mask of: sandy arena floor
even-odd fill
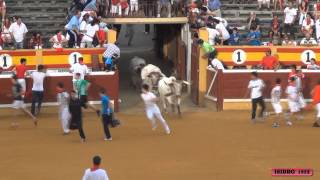
[[[174,134],[165,136],[160,126],[156,132],[151,131],[149,123],[141,111],[135,113],[117,114],[118,118],[122,120],[123,125],[115,129],[111,129],[114,141],[110,142],[103,141],[103,131],[99,120],[94,113],[85,113],[84,128],[88,138],[86,143],[81,145],[77,131],[63,137],[55,108],[45,108],[40,118],[39,126],[35,129],[30,120],[24,116],[19,117],[20,127],[16,130],[10,130],[11,110],[0,110],[0,180],[7,180],[77,180],[81,179],[85,168],[90,167],[92,155],[100,154],[103,159],[102,167],[107,169],[111,180],[243,180],[296,179],[292,178],[271,178],[271,167],[292,167],[313,168],[316,174],[312,177],[303,177],[298,179],[320,179],[320,163],[319,153],[320,145],[319,141],[320,129],[311,128],[314,113],[308,113],[305,120],[301,122],[294,122],[294,127],[287,127],[283,125],[277,129],[271,129],[272,118],[263,123],[251,124],[248,119],[249,112],[243,111],[225,111],[220,113],[204,111],[187,113],[180,119],[173,115],[166,116]]]

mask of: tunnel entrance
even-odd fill
[[[136,56],[145,59],[147,64],[152,64],[158,66],[165,75],[169,77],[172,73],[176,72],[178,78],[185,80],[186,76],[186,46],[181,39],[181,32],[182,24],[156,24],[152,25],[132,24],[127,24],[125,25],[121,25],[121,28],[117,42],[121,50],[121,56],[119,60],[120,84],[120,99],[126,101],[122,101],[121,108],[129,108],[141,102],[139,92],[140,94],[140,89],[135,89],[131,82],[132,73],[129,66],[130,60]]]

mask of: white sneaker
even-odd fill
[[[112,138],[105,138],[104,141],[112,141]]]
[[[292,126],[293,125],[291,121],[288,121],[287,124],[288,126]]]
[[[152,127],[152,131],[155,131],[157,129],[157,125],[156,125]]]
[[[280,125],[277,123],[273,123],[272,126],[274,128],[278,128]]]

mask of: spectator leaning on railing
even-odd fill
[[[272,50],[268,50],[266,53],[266,54],[263,58],[259,66],[263,69],[268,70],[273,70],[278,69],[279,65],[278,58],[277,60],[276,56],[272,56],[271,51]]]

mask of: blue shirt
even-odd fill
[[[91,2],[87,4],[87,5],[84,9],[84,11],[97,11],[96,0],[92,0]]]
[[[209,0],[208,4],[208,8],[211,10],[215,10],[220,9],[221,4],[220,0]]]
[[[112,65],[112,58],[108,57],[107,59],[106,57],[105,64],[108,65]]]
[[[80,28],[79,18],[77,16],[73,16],[69,22],[68,23],[66,27],[67,30],[71,30],[75,29],[79,30]]]
[[[249,32],[247,36],[247,38],[251,39],[249,41],[249,45],[256,46],[260,46],[261,44],[259,39],[261,35],[259,31],[254,31],[256,32]]]
[[[229,44],[232,45],[239,45],[240,38],[240,34],[238,33],[234,34],[233,32],[230,36],[229,40]]]
[[[101,99],[102,109],[102,114],[105,115],[110,115],[111,111],[109,105],[110,100],[108,96],[104,95],[103,95]]]

